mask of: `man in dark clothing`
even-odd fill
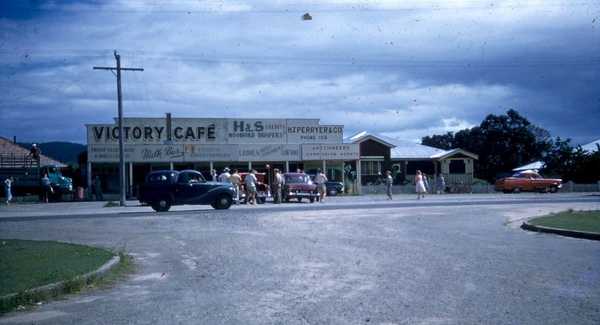
[[[93,190],[97,201],[103,201],[102,185],[101,182],[100,176],[96,176],[94,179],[93,186]]]
[[[34,143],[31,148],[28,157],[37,164],[38,168],[40,166],[41,152],[40,148]]]

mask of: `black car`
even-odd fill
[[[335,196],[340,193],[344,193],[344,186],[343,182],[332,181],[328,181],[324,184],[326,185],[326,191],[328,196]]]
[[[325,182],[326,188],[326,192],[328,196],[336,196],[340,193],[344,193],[344,184],[343,182],[331,181],[327,181]],[[314,183],[315,174],[307,174]]]
[[[211,182],[207,182],[199,171],[191,170],[177,171],[171,170],[164,170],[149,173],[146,178],[146,182],[139,188],[139,202],[151,205],[155,211],[168,211],[172,205],[189,204],[209,204],[216,209],[227,209],[231,206],[235,192],[233,186],[229,183]]]

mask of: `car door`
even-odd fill
[[[180,174],[185,174],[185,178],[186,182],[184,187],[182,189],[182,193],[185,197],[185,203],[199,204],[208,203],[205,200],[206,194],[212,187],[204,179],[200,173],[194,172],[184,172]]]
[[[175,197],[176,201],[183,203],[188,203],[194,199],[195,195],[194,183],[191,178],[189,173],[181,172],[179,175],[176,185],[175,193]]]

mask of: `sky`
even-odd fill
[[[600,0],[490,1],[390,1],[346,0],[298,1],[136,0],[68,1],[23,0],[0,2],[0,136],[35,142],[58,141],[86,142],[84,123],[109,123],[116,114],[116,77],[109,71],[92,70],[92,66],[115,66],[113,51],[118,50],[124,67],[144,68],[143,72],[123,72],[123,106],[126,117],[160,117],[171,111],[174,117],[320,118],[323,124],[344,124],[346,135],[365,130],[415,142],[424,136],[459,130],[477,125],[489,114],[500,114],[514,108],[535,124],[579,145],[600,138]],[[301,19],[308,12],[313,20]]]

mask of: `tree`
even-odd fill
[[[425,145],[445,150],[453,149],[454,145],[454,134],[451,132],[446,133],[448,134],[440,135],[426,136],[422,138],[422,144]]]
[[[533,125],[524,117],[513,109],[507,111],[505,115],[488,115],[479,126],[459,131],[455,134],[435,135],[423,138],[422,143],[444,149],[460,148],[479,154],[479,160],[476,166],[475,172],[478,177],[491,181],[495,180],[498,174],[511,171],[515,167],[541,159],[549,149],[551,145],[549,132],[537,126]]]

